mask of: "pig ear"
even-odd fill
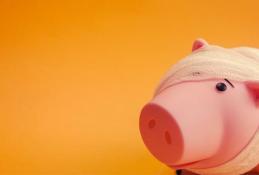
[[[259,108],[259,81],[246,81],[245,84],[249,91],[251,92],[252,96],[254,99],[257,107]]]
[[[208,42],[203,39],[196,39],[193,43],[192,48],[192,52],[200,48],[205,47],[209,45],[210,44],[206,43]]]

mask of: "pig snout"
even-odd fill
[[[145,106],[142,112],[140,120],[140,128],[143,140],[148,148],[153,154],[156,157],[160,160],[167,163],[171,163],[176,161],[180,159],[183,152],[183,140],[181,132],[179,126],[174,119],[168,112],[158,105],[154,104],[149,104]]]
[[[219,149],[222,140],[223,126],[222,118],[220,116],[218,112],[219,110],[215,108],[216,104],[216,100],[212,100],[210,99],[215,98],[210,95],[199,95],[203,94],[206,87],[198,89],[194,83],[191,93],[187,89],[185,92],[185,86],[177,86],[170,88],[157,96],[149,103],[145,105],[141,112],[140,119],[140,130],[142,138],[146,146],[155,157],[166,164],[174,167],[178,167],[188,165],[211,157],[216,154]],[[207,106],[207,108],[203,110],[203,106]]]

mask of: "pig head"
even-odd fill
[[[259,81],[237,81],[226,78],[210,78],[198,80],[192,80],[184,81],[168,86],[156,94],[142,109],[139,123],[141,135],[144,142],[149,151],[159,160],[165,164],[175,169],[204,169],[219,166],[235,158],[252,140],[258,131],[259,123]],[[193,46],[193,52],[207,44],[201,41],[196,41]]]

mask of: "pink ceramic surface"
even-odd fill
[[[167,88],[155,96],[149,103],[145,105],[141,112],[140,121],[140,131],[145,144],[149,150],[155,157],[169,166],[177,169],[182,168],[201,168],[214,167],[232,159],[246,146],[253,137],[258,129],[259,123],[259,99],[259,82],[239,82],[230,80],[234,87],[232,87],[225,79],[207,79],[209,80],[191,81],[187,81],[176,84]],[[219,91],[216,87],[217,83],[224,83],[227,87],[226,91]],[[201,47],[198,44],[197,48]]]

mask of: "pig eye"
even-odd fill
[[[225,91],[227,88],[226,84],[225,84],[221,82],[216,84],[216,89],[219,91]]]

